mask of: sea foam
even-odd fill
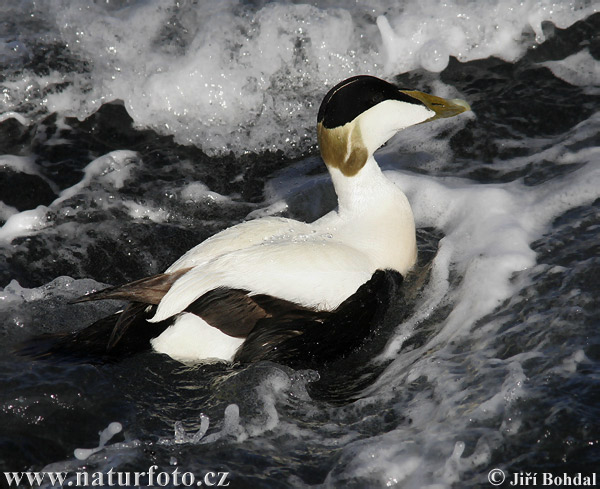
[[[133,169],[139,161],[136,152],[127,150],[117,150],[102,156],[89,163],[84,170],[82,179],[76,184],[63,190],[57,198],[48,206],[41,205],[33,209],[17,212],[11,212],[4,225],[0,227],[0,241],[9,242],[17,237],[33,234],[44,229],[52,224],[51,211],[70,212],[69,206],[65,206],[65,202],[82,193],[88,193],[93,196],[90,187],[101,188],[103,196],[96,199],[96,203],[105,207],[110,206],[104,193],[122,188],[130,177]],[[36,174],[35,166],[26,157],[0,157],[0,164],[4,162],[27,173]],[[134,202],[124,202],[129,205],[130,214],[134,217],[150,217],[156,220],[165,214],[158,211],[153,212],[149,209],[136,209]]]
[[[37,33],[22,32],[5,38],[0,63],[10,63],[16,57],[27,58],[40,43],[64,45],[63,57],[70,61],[69,70],[53,67],[43,76],[26,70],[8,76],[1,84],[4,89],[0,104],[0,118],[17,111],[22,122],[31,115],[55,112],[84,119],[106,102],[121,99],[137,127],[151,128],[163,134],[173,135],[179,143],[197,145],[211,155],[232,151],[237,154],[278,149],[291,156],[305,152],[315,143],[313,125],[321,98],[332,85],[351,75],[366,73],[386,77],[416,69],[442,72],[451,55],[463,61],[495,56],[512,61],[519,58],[526,49],[545,40],[544,21],[564,28],[592,14],[599,8],[591,2],[513,1],[476,2],[430,0],[402,2],[383,0],[350,8],[339,2],[328,2],[323,6],[271,3],[255,5],[239,1],[166,4],[162,1],[114,2],[82,4],[61,0],[24,3],[14,15],[32,16],[39,24]],[[579,67],[583,60],[574,60]]]

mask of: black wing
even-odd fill
[[[356,349],[366,340],[376,327],[380,318],[384,315],[403,280],[402,274],[389,270],[377,270],[369,281],[364,284],[335,310],[330,312],[305,310],[300,314],[285,314],[260,320],[236,353],[234,360],[240,362],[251,362],[261,360],[267,360],[285,364],[295,367],[305,367],[329,362],[344,356]]]

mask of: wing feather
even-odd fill
[[[267,217],[259,219],[243,222],[222,231],[210,237],[184,254],[167,269],[167,273],[202,265],[222,255],[257,245],[267,240],[294,233],[308,233],[312,228],[308,224],[281,217]]]
[[[163,320],[183,311],[194,301],[210,290],[222,287],[246,290],[250,295],[261,294],[269,295],[307,307],[329,310],[333,309],[357,290],[360,285],[369,280],[375,269],[370,259],[363,253],[342,243],[329,241],[326,246],[320,240],[310,241],[267,242],[220,256],[202,266],[194,267],[178,278],[159,303],[156,314],[150,321],[155,322]]]
[[[189,269],[181,269],[171,273],[163,273],[140,279],[123,285],[111,287],[86,295],[74,301],[76,303],[98,300],[114,299],[119,300],[124,300],[146,304],[150,304],[157,305],[175,282],[189,270]]]

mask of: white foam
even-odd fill
[[[256,141],[265,149],[278,147],[282,131],[278,122],[295,117],[300,127],[284,128],[290,143],[295,144],[308,136],[305,95],[310,95],[315,85],[324,87],[338,78],[332,74],[343,66],[356,70],[356,61],[346,51],[354,41],[354,26],[351,15],[344,11],[327,12],[311,6],[268,4],[255,12],[233,2],[181,7],[178,17],[183,29],[174,35],[186,35],[184,48],[164,35],[165,26],[172,20],[173,12],[163,8],[162,2],[153,1],[114,11],[102,11],[101,7],[83,9],[78,6],[62,7],[57,22],[62,36],[72,50],[93,61],[92,92],[81,96],[81,88],[74,85],[62,93],[48,95],[47,103],[50,110],[67,111],[81,118],[96,110],[103,101],[121,99],[137,125],[152,127],[162,133],[173,134],[179,142],[201,146],[210,153],[231,149],[238,152],[256,149]],[[296,42],[306,39],[304,64],[298,64]],[[319,74],[306,88],[302,87],[309,72]],[[282,86],[278,94],[268,90],[275,84]],[[233,132],[223,128],[242,126]]]
[[[531,30],[535,35],[535,42],[540,43],[546,39],[541,24],[547,20],[563,28],[599,10],[597,6],[584,1],[564,3],[559,3],[549,0],[534,2],[486,1],[457,2],[438,0],[424,0],[404,3],[401,15],[388,14],[377,17],[377,25],[380,31],[387,59],[385,66],[387,72],[405,72],[419,67],[436,72],[442,71],[448,64],[449,56],[454,56],[462,62],[495,56],[511,62],[517,60],[531,44],[524,42],[524,31]]]
[[[444,344],[456,335],[469,334],[478,319],[489,313],[503,301],[512,296],[520,285],[510,281],[514,274],[535,265],[535,255],[529,244],[541,236],[554,218],[574,207],[591,203],[600,196],[600,168],[593,162],[559,180],[551,180],[547,184],[532,188],[519,183],[481,185],[454,178],[435,178],[389,171],[388,176],[406,192],[412,205],[418,227],[435,227],[445,233],[433,264],[431,292],[411,320],[415,324],[431,314],[439,304],[451,298],[457,302],[434,341]],[[391,342],[385,355],[389,358],[395,356],[405,337],[400,335]],[[464,277],[459,287],[449,292],[449,269]]]
[[[578,86],[588,87],[596,93],[598,93],[598,82],[600,79],[600,62],[591,56],[589,49],[584,49],[577,53],[557,61],[548,61],[540,64],[549,68],[555,76],[562,79],[568,83]]]
[[[34,209],[9,214],[5,223],[0,229],[0,241],[9,242],[18,237],[30,235],[40,231],[53,224],[50,210],[59,210],[66,215],[70,212],[68,208],[62,207],[65,201],[77,195],[89,192],[91,186],[96,185],[102,189],[103,193],[95,200],[96,204],[105,208],[110,205],[106,193],[112,189],[117,190],[123,187],[132,174],[133,170],[140,161],[136,152],[127,150],[117,150],[104,155],[89,163],[84,170],[84,176],[78,183],[63,190],[55,200],[48,206],[39,206]],[[130,201],[126,206],[132,217],[147,217],[158,222],[163,221],[167,216],[166,211],[143,208]],[[11,157],[3,160],[13,168],[29,173],[36,174],[37,170],[27,158]]]
[[[40,177],[43,181],[47,183],[54,192],[58,192],[58,188],[55,183],[40,172],[38,167],[35,162],[35,158],[31,156],[19,156],[6,154],[4,155],[0,155],[0,167],[8,168],[18,173],[23,173]],[[2,122],[1,115],[0,117],[0,123]]]
[[[580,0],[558,3],[548,0],[533,2],[508,1],[414,0],[399,5],[391,0],[370,1],[368,6],[354,4],[335,7],[269,2],[258,7],[239,1],[211,3],[186,3],[167,9],[160,0],[141,2],[120,8],[99,3],[83,6],[62,0],[36,2],[50,34],[64,41],[75,56],[88,62],[90,73],[57,73],[40,76],[25,71],[2,82],[6,94],[0,102],[0,115],[22,109],[24,101],[37,102],[35,111],[44,106],[48,111],[85,118],[106,102],[121,99],[138,127],[148,127],[175,136],[176,141],[201,147],[209,154],[277,149],[291,156],[305,150],[316,141],[314,127],[317,108],[325,91],[337,82],[359,72],[390,76],[420,67],[435,72],[445,69],[450,55],[464,61],[495,56],[515,61],[533,43],[543,41],[542,21],[550,21],[563,29],[599,10],[596,4]],[[535,33],[535,40],[528,38],[527,31]],[[21,42],[26,50],[26,38]]]
[[[99,442],[98,446],[92,449],[86,449],[78,448],[74,450],[74,456],[79,460],[86,460],[92,455],[104,449],[108,441],[117,434],[122,431],[122,427],[121,423],[117,422],[112,422],[103,431],[99,433]]]
[[[4,202],[0,201],[0,221],[4,221],[8,220],[11,216],[18,213],[19,211],[15,208],[4,203]]]
[[[118,189],[123,187],[126,180],[130,178],[132,170],[139,161],[139,159],[136,152],[128,150],[117,150],[104,155],[89,163],[84,170],[84,176],[79,183],[62,191],[58,199],[51,204],[56,205],[80,193],[94,181],[98,182],[101,185]]]
[[[38,75],[24,71],[15,76],[3,80],[0,86],[2,87],[2,95],[0,98],[0,117],[4,120],[13,117],[17,119],[20,123],[30,123],[33,119],[26,114],[23,114],[27,106],[33,103],[34,107],[31,111],[31,115],[38,116],[41,108],[45,107],[48,101],[43,97],[47,90],[66,81],[62,74],[52,70],[49,75]],[[20,117],[13,114],[20,114]]]
[[[581,363],[587,364],[592,362],[585,354],[584,350],[577,350],[571,355],[562,361],[561,365],[559,365],[553,369],[554,373],[567,376],[567,375],[575,373]]]
[[[231,199],[216,192],[212,191],[204,184],[200,182],[193,182],[183,187],[180,194],[183,201],[197,203],[208,203],[206,204],[229,202]]]
[[[0,229],[0,239],[9,242],[15,238],[21,236],[25,236],[41,230],[48,226],[49,222],[47,218],[48,207],[44,206],[39,206],[34,209],[23,211],[10,215],[4,225]]]
[[[0,167],[9,168],[13,170],[13,171],[25,173],[33,175],[40,175],[36,167],[33,157],[29,156],[18,156],[5,154],[0,156]]]
[[[239,442],[244,441],[248,436],[244,428],[240,423],[239,407],[235,404],[230,404],[225,409],[222,429],[203,438],[201,443],[212,443],[225,437],[232,437]]]
[[[102,285],[90,279],[81,279],[77,280],[67,276],[60,276],[48,283],[39,287],[29,288],[22,287],[19,282],[13,279],[0,293],[0,303],[6,304],[10,302],[15,302],[20,303],[37,301],[55,296],[59,296],[66,300],[72,298],[80,297],[85,293]]]
[[[169,218],[169,213],[165,209],[148,207],[148,205],[132,201],[123,201],[122,203],[127,210],[129,216],[135,219],[147,219],[157,223],[165,222]]]
[[[191,435],[187,434],[183,427],[183,424],[179,421],[175,423],[174,430],[174,443],[176,444],[191,443],[196,444],[200,442],[208,430],[210,425],[210,421],[208,416],[201,414],[200,417],[201,423],[200,427],[197,432]]]

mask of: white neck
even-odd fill
[[[371,206],[381,202],[380,197],[382,191],[388,188],[391,183],[383,174],[373,156],[371,155],[361,170],[355,175],[350,177],[345,175],[337,168],[328,167],[338,199],[338,212],[341,214],[350,213],[354,214],[361,213],[370,212]],[[399,193],[401,191],[394,186]]]
[[[360,249],[364,249],[371,256],[375,257],[374,268],[392,268],[404,274],[414,265],[416,258],[416,241],[414,220],[411,207],[404,193],[384,176],[372,154],[364,166],[355,176],[347,177],[338,168],[329,168],[338,199],[338,214],[342,221],[346,223],[346,239]]]

